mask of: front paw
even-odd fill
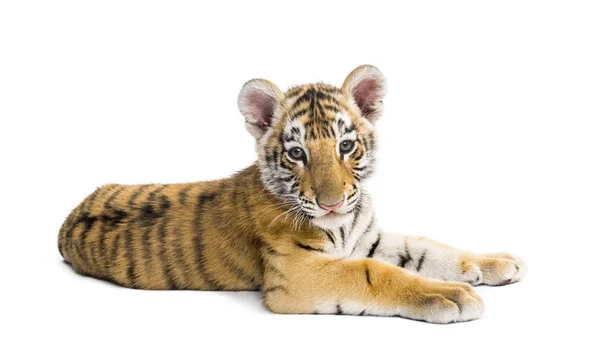
[[[470,285],[462,283],[450,282],[445,282],[430,280],[422,280],[420,286],[415,291],[414,297],[413,301],[417,303],[416,307],[408,317],[433,323],[439,323],[444,324],[448,323],[468,321],[480,318],[484,312],[485,308],[482,300]]]
[[[463,257],[461,262],[462,280],[473,285],[484,285],[501,286],[517,282],[523,279],[527,272],[527,266],[521,259],[506,253],[490,253],[486,254],[470,254]]]

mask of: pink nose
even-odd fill
[[[341,207],[343,203],[343,199],[336,204],[334,205],[328,205],[319,203],[319,206],[324,209],[328,211],[333,211]]]

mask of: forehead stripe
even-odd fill
[[[332,105],[327,104],[323,106],[325,107],[324,108],[333,112],[338,113],[340,110],[341,109]]]
[[[287,91],[285,95],[286,97],[291,98],[298,96],[304,89],[301,87],[296,87]]]
[[[295,112],[291,117],[290,115],[290,119],[294,120],[295,119],[300,117],[308,113],[308,108],[304,108],[304,109],[299,110]]]
[[[321,127],[321,131],[323,136],[324,137],[328,138],[331,137],[331,136],[327,127]]]
[[[293,107],[306,102],[310,102],[312,103],[318,100],[326,100],[331,102],[338,103],[337,99],[330,94],[325,93],[320,90],[317,90],[313,88],[308,88],[305,93],[298,97],[294,103]]]

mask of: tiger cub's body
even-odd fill
[[[263,274],[260,254],[260,237],[255,231],[256,227],[247,215],[264,201],[258,197],[261,186],[256,167],[253,166],[229,179],[219,181],[164,185],[105,185],[89,196],[70,215],[60,232],[59,243],[61,254],[79,273],[105,279],[127,287],[149,289],[247,290],[258,290],[262,283]]]
[[[374,123],[382,112],[381,101],[385,93],[385,79],[375,67],[361,66],[349,75],[341,89],[321,83],[295,87],[284,93],[267,80],[252,80],[240,92],[239,105],[249,131],[257,140],[258,162],[229,178],[217,181],[167,185],[105,185],[88,196],[67,218],[59,233],[59,251],[78,273],[112,281],[126,287],[147,289],[262,290],[269,310],[282,313],[331,313],[365,315],[399,316],[439,323],[476,319],[484,312],[481,299],[467,283],[500,285],[518,281],[526,274],[523,261],[505,253],[477,254],[455,249],[424,238],[387,234],[378,228],[371,202],[362,182],[372,173],[376,145]]]

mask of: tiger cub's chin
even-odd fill
[[[312,223],[318,227],[325,229],[336,229],[348,224],[352,221],[354,212],[344,214],[334,213],[336,212],[331,212],[323,216],[311,219]]]

